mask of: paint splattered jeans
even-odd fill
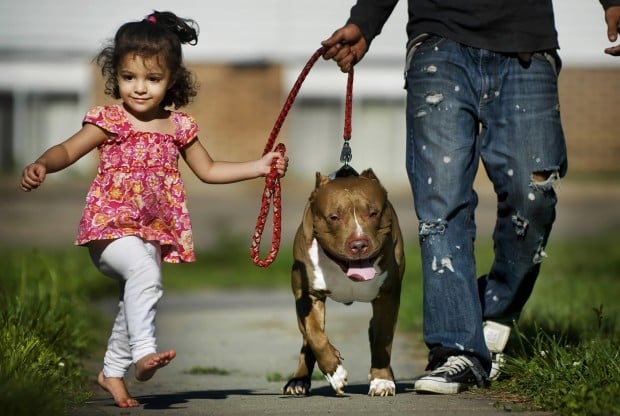
[[[560,120],[557,80],[559,61],[553,54],[507,55],[469,47],[437,36],[430,36],[408,54],[408,69],[406,73],[407,103],[407,145],[406,164],[418,218],[424,287],[424,338],[431,351],[449,351],[474,355],[487,370],[490,363],[482,332],[482,321],[486,319],[509,322],[517,318],[531,292],[545,254],[544,249],[555,218],[556,196],[552,184],[565,174],[567,165],[565,142]],[[476,233],[474,214],[478,199],[472,185],[481,160],[497,195],[497,216],[493,237],[495,258],[489,272],[477,280],[473,246]]]

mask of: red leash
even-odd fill
[[[267,267],[274,261],[279,249],[281,238],[281,188],[280,179],[274,162],[269,173],[266,177],[261,206],[251,244],[250,251],[253,263],[260,267]],[[298,77],[289,94],[273,127],[263,152],[263,156],[272,150],[275,140],[294,101],[300,89],[302,84],[312,67],[325,50],[322,46],[310,58]],[[347,163],[351,160],[351,154],[347,144],[351,137],[351,117],[353,74],[353,69],[348,73],[347,90],[345,104],[345,123],[343,137],[345,141],[345,146],[341,155],[341,161]],[[271,203],[273,203],[273,221],[272,242],[268,255],[263,261],[260,257],[260,248],[261,240]],[[284,156],[286,150],[284,144],[280,143],[274,148]]]

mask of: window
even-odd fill
[[[84,112],[77,93],[49,92],[45,93],[29,92],[15,92],[9,110],[14,115],[12,134],[9,139],[4,139],[12,142],[12,163],[20,167],[32,161],[48,148],[66,139],[75,133],[80,127]],[[89,170],[92,166],[88,157],[83,159],[59,174],[60,175],[83,172]],[[0,127],[4,128],[2,123]]]
[[[351,166],[359,172],[371,167],[382,182],[389,181],[399,184],[407,184],[407,177],[405,171],[405,150],[406,146],[405,135],[405,100],[401,99],[365,97],[354,100],[352,112],[352,136],[350,142],[352,153]],[[344,101],[336,98],[299,98],[292,108],[287,141],[291,159],[295,161],[290,167],[299,175],[313,175],[317,170],[326,175],[340,168],[340,154],[343,143],[344,121]]]

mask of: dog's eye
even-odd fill
[[[334,214],[333,214],[328,217],[331,222],[335,222],[339,220],[339,219],[338,215]]]
[[[370,217],[368,218],[376,218],[379,214],[379,212],[377,211],[370,211],[368,216]]]

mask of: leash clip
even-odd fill
[[[348,165],[352,158],[352,152],[348,141],[344,141],[340,156],[340,162],[346,164],[344,165]]]
[[[340,162],[344,164],[338,170],[331,173],[328,177],[331,180],[338,178],[353,176],[359,176],[358,172],[351,166],[349,164],[352,158],[352,153],[351,148],[348,141],[345,140],[342,148],[340,158]]]

